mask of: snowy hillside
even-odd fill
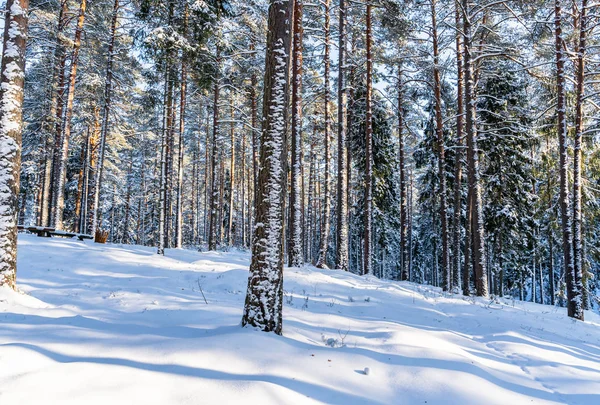
[[[443,296],[439,290],[407,283],[387,282],[340,272],[311,269],[285,269],[284,337],[239,327],[245,293],[249,256],[244,253],[200,253],[184,250],[167,250],[166,257],[158,257],[151,248],[97,244],[27,236],[20,236],[18,280],[23,296],[6,289],[0,290],[0,405],[35,404],[347,404],[600,404],[600,317],[586,312],[586,323],[571,321],[564,309],[509,301],[500,303]]]

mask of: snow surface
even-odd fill
[[[285,270],[284,337],[240,327],[249,261],[247,252],[202,253],[185,250],[166,250],[166,257],[157,256],[153,248],[113,245],[20,235],[18,281],[24,295],[0,288],[0,404],[289,404],[600,404],[600,316],[586,312],[586,323],[568,320],[565,309],[506,300],[500,303],[443,295],[438,289],[402,282],[392,282],[335,271],[310,268]]]

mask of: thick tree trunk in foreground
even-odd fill
[[[348,271],[349,250],[348,241],[348,213],[347,160],[347,101],[345,77],[346,51],[346,7],[345,0],[339,0],[339,23],[338,60],[338,115],[337,140],[338,144],[337,183],[337,238],[336,267],[341,270]]]
[[[256,327],[266,332],[282,333],[283,265],[283,247],[284,231],[282,226],[284,211],[286,164],[286,130],[288,103],[288,84],[291,38],[292,0],[271,0],[269,12],[268,32],[265,71],[263,109],[263,120],[260,156],[260,171],[258,181],[258,200],[256,206],[256,222],[254,235],[253,252],[242,324]]]
[[[21,161],[22,113],[25,61],[25,52],[27,37],[28,15],[29,0],[7,0],[5,18],[3,49],[0,76],[0,148],[2,152],[0,156],[0,219],[0,287],[6,285],[14,289],[16,285],[17,257],[17,225],[19,188]]]
[[[577,289],[572,256],[572,224],[569,203],[568,178],[568,155],[566,109],[565,68],[565,58],[563,47],[561,7],[560,0],[555,0],[555,20],[554,24],[555,32],[556,69],[557,87],[557,129],[559,148],[559,156],[560,194],[559,198],[561,210],[561,219],[563,246],[563,262],[567,293],[567,307],[569,316],[579,319],[583,319],[583,312],[581,304],[581,291]]]
[[[303,231],[301,191],[302,187],[301,167],[302,163],[302,80],[303,62],[302,58],[303,46],[303,0],[295,0],[294,5],[292,73],[292,100],[291,105],[292,109],[291,126],[291,173],[290,196],[290,237],[288,251],[289,267],[299,267],[303,265],[303,249],[302,245]]]

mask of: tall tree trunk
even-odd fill
[[[87,202],[88,200],[86,219],[86,232],[90,231],[93,234],[92,230],[94,217],[94,207],[96,192],[96,178],[98,166],[101,130],[100,113],[100,108],[96,105],[94,108],[94,120],[93,129],[91,133],[89,151],[88,185]]]
[[[91,232],[94,236],[98,227],[100,203],[100,196],[102,184],[105,153],[106,147],[106,140],[110,117],[112,94],[113,64],[115,49],[115,43],[119,9],[120,9],[120,0],[115,0],[113,10],[111,25],[111,35],[108,48],[107,59],[104,94],[104,102],[102,116],[102,120],[97,163],[97,167],[95,172],[94,191],[94,195],[92,211]]]
[[[167,161],[168,157],[168,138],[170,114],[169,107],[171,104],[170,100],[171,74],[171,68],[167,62],[165,65],[164,87],[163,104],[163,120],[161,138],[160,168],[159,189],[159,228],[157,253],[163,256],[166,245],[167,234],[166,230],[168,199]]]
[[[331,158],[330,143],[330,122],[329,99],[329,70],[330,66],[329,53],[330,17],[330,0],[325,0],[324,5],[325,22],[324,29],[324,39],[325,43],[324,58],[324,122],[324,153],[325,157],[324,180],[323,219],[322,219],[319,256],[315,267],[328,269],[327,260],[328,246],[330,230],[330,213],[331,207],[330,184],[330,162]]]
[[[582,301],[582,297],[584,293],[583,282],[582,227],[582,208],[581,183],[582,161],[582,136],[584,129],[584,118],[583,114],[585,75],[586,39],[588,26],[587,22],[588,18],[587,16],[588,0],[582,0],[579,17],[579,42],[577,48],[576,73],[576,113],[575,134],[573,160],[574,165],[573,182],[573,292],[574,313],[572,316],[583,321],[584,313],[584,306]]]
[[[555,0],[555,19],[554,24],[555,36],[557,94],[557,129],[559,148],[560,197],[562,234],[563,244],[563,262],[567,291],[567,307],[569,316],[579,319],[583,319],[583,311],[581,307],[581,295],[576,286],[572,254],[573,249],[572,242],[572,223],[570,209],[568,181],[568,158],[567,135],[566,108],[565,69],[564,41],[562,35],[562,28],[561,5],[560,0]]]
[[[283,265],[283,245],[284,233],[282,225],[284,212],[287,143],[286,138],[287,106],[291,36],[292,0],[271,0],[269,11],[268,33],[265,69],[262,135],[260,157],[260,170],[258,182],[258,200],[256,206],[256,222],[251,266],[246,299],[242,321],[242,325],[250,325],[267,332],[282,333]]]
[[[127,170],[126,181],[125,206],[125,212],[123,224],[123,235],[121,239],[121,243],[130,244],[131,242],[129,228],[131,214],[131,203],[132,183],[133,159],[133,150],[130,150],[129,162]]]
[[[441,284],[444,291],[451,290],[451,274],[449,257],[447,203],[445,160],[445,152],[443,128],[441,85],[439,62],[439,57],[437,29],[436,0],[431,0],[431,7],[432,30],[434,63],[433,70],[435,105],[435,112],[436,132],[438,152],[438,166],[439,188],[440,200],[439,213],[441,221],[442,253],[441,263],[443,280]]]
[[[67,0],[61,0],[56,33],[55,32],[56,46],[53,61],[53,70],[51,88],[50,111],[44,121],[44,126],[47,133],[45,153],[45,164],[42,194],[40,205],[40,226],[49,226],[52,207],[52,193],[53,181],[56,159],[56,145],[60,137],[59,125],[62,113],[58,116],[58,107],[62,106],[62,102],[64,93],[64,69],[66,62],[66,52],[62,37],[69,20],[67,15],[68,11],[68,4]]]
[[[65,0],[61,5],[58,36],[56,52],[60,55],[57,61],[57,77],[56,98],[53,100],[55,104],[54,113],[54,146],[52,158],[52,171],[50,183],[48,214],[48,225],[54,225],[56,216],[57,199],[59,182],[58,182],[60,166],[59,162],[61,154],[63,141],[63,119],[65,103],[65,93],[67,89],[66,82],[65,69],[67,57],[66,46],[63,42],[66,42],[66,37],[61,35],[66,28],[70,21],[68,13],[68,2]]]
[[[337,140],[338,144],[337,181],[337,238],[336,267],[341,270],[348,271],[349,262],[348,229],[348,199],[347,168],[348,162],[347,149],[347,99],[345,78],[346,50],[346,5],[345,0],[339,0],[338,49],[338,111]]]
[[[76,79],[78,66],[78,57],[80,48],[86,9],[87,4],[86,0],[81,0],[74,40],[69,81],[69,87],[63,127],[63,134],[61,138],[56,183],[55,209],[53,225],[60,229],[64,228],[63,219],[66,177],[68,154],[71,131],[71,121],[73,113],[73,109]]]
[[[18,203],[21,161],[21,146],[23,123],[22,116],[23,94],[25,71],[25,54],[27,38],[29,0],[7,0],[5,14],[5,20],[0,78],[0,148],[2,152],[0,156],[0,212],[0,287],[6,285],[14,289],[16,288],[17,258],[17,229]]]
[[[186,102],[187,90],[187,68],[185,60],[186,56],[184,54],[181,65],[181,77],[180,100],[179,133],[178,158],[176,209],[176,248],[182,248],[183,244],[183,186],[184,164],[184,153],[185,145],[184,141]],[[184,14],[184,37],[187,33],[188,13],[187,5],[186,3]]]
[[[231,121],[230,128],[231,152],[229,184],[229,204],[228,219],[227,242],[228,246],[233,246],[235,238],[233,226],[235,195],[235,131],[233,99],[233,92],[230,93],[230,117]]]
[[[477,131],[475,85],[473,67],[472,42],[472,26],[469,0],[463,0],[464,45],[465,93],[467,150],[469,188],[472,198],[471,205],[473,244],[472,252],[474,261],[476,296],[488,297],[488,287],[485,254],[485,246],[482,199],[479,168],[479,159],[477,147]]]
[[[302,184],[301,172],[302,152],[302,84],[303,62],[302,56],[303,50],[303,0],[294,0],[293,44],[292,73],[291,83],[292,87],[291,148],[291,173],[290,196],[290,239],[288,249],[289,267],[299,267],[303,265],[303,255],[302,240],[303,234],[301,194]]]
[[[464,89],[463,52],[462,47],[462,37],[458,31],[456,37],[457,86],[457,107],[456,130],[456,150],[454,180],[453,244],[452,272],[453,274],[452,281],[453,287],[458,288],[460,284],[461,258],[460,240],[461,236],[462,198],[462,164],[463,150],[464,104],[463,105]],[[455,0],[455,18],[456,28],[460,27],[460,6],[457,0]]]
[[[208,250],[216,250],[217,242],[216,244],[217,206],[218,186],[216,181],[217,173],[215,158],[215,156],[217,149],[216,143],[219,129],[219,112],[218,107],[220,91],[219,82],[218,77],[215,81],[213,93],[213,129],[210,142],[211,146],[211,152],[209,156],[210,180],[210,188],[211,192],[210,199],[209,229],[208,234]],[[217,46],[217,62],[219,65],[219,49]]]
[[[398,147],[400,171],[400,234],[400,280],[407,281],[409,277],[408,270],[408,209],[406,175],[405,142],[404,135],[404,96],[402,78],[402,69],[400,65],[398,68]]]
[[[75,232],[81,233],[81,229],[82,217],[81,213],[84,200],[84,185],[86,170],[87,163],[86,159],[88,152],[87,150],[89,145],[90,129],[88,125],[85,138],[83,140],[81,147],[80,159],[81,165],[79,170],[78,179],[77,192],[75,204],[75,226],[74,228]]]
[[[366,10],[366,63],[367,67],[366,76],[366,138],[365,158],[366,162],[365,175],[365,200],[364,215],[363,254],[363,268],[362,275],[372,274],[371,246],[372,230],[372,189],[373,173],[372,166],[373,162],[372,127],[372,72],[373,68],[372,63],[372,38],[371,3],[367,3]]]

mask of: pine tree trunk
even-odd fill
[[[170,77],[171,70],[169,65],[166,64],[165,69],[164,84],[163,107],[163,122],[161,134],[160,170],[159,187],[159,220],[158,243],[157,254],[164,255],[166,234],[167,200],[167,161],[168,147],[167,143],[168,123],[168,114]]]
[[[345,0],[339,0],[339,21],[338,28],[339,32],[338,49],[338,119],[337,128],[338,141],[337,184],[337,238],[336,267],[341,270],[348,271],[349,262],[348,241],[348,214],[347,153],[347,103],[345,70],[346,58],[346,7]]]
[[[234,245],[235,236],[233,226],[234,210],[235,172],[235,127],[234,120],[233,97],[233,93],[230,94],[230,117],[231,121],[230,128],[231,152],[229,184],[229,203],[228,218],[227,243],[230,247]]]
[[[583,319],[583,311],[581,307],[581,292],[577,290],[572,254],[573,249],[572,242],[572,221],[570,213],[568,183],[568,172],[567,167],[568,161],[566,107],[565,72],[565,57],[563,47],[561,7],[560,0],[555,0],[555,19],[554,24],[555,36],[557,94],[557,129],[559,148],[560,201],[561,211],[561,220],[563,244],[563,262],[565,278],[567,289],[567,307],[569,316],[578,319]]]
[[[210,142],[211,146],[211,152],[209,156],[210,180],[210,207],[209,220],[208,243],[208,250],[216,250],[217,242],[216,243],[217,207],[218,186],[216,181],[217,171],[215,157],[217,150],[216,141],[218,133],[219,125],[218,121],[219,117],[218,105],[219,101],[220,89],[218,79],[216,79],[213,92],[213,129]],[[219,49],[217,49],[217,61],[219,56]]]
[[[485,244],[483,220],[483,209],[479,168],[479,159],[477,147],[477,131],[475,85],[473,67],[472,42],[472,29],[469,11],[469,0],[463,0],[464,45],[465,91],[467,148],[469,188],[472,198],[471,205],[473,245],[472,249],[474,265],[476,294],[484,297],[488,297],[488,287],[485,254]]]
[[[260,164],[256,210],[256,223],[254,235],[253,250],[247,293],[242,321],[242,325],[250,325],[267,332],[282,334],[283,266],[283,244],[284,234],[282,225],[284,212],[286,165],[286,131],[288,103],[289,70],[291,39],[292,0],[271,0],[269,10],[267,48],[266,53],[263,110],[263,122],[261,139]]]
[[[366,143],[365,154],[366,165],[365,172],[365,200],[364,215],[363,254],[363,267],[362,274],[367,275],[372,274],[371,245],[372,231],[372,190],[373,172],[372,167],[373,161],[372,138],[372,54],[371,46],[372,40],[371,4],[367,2],[366,11],[366,70],[366,132],[365,139]]]
[[[59,56],[57,59],[56,73],[57,77],[56,82],[56,96],[53,100],[55,107],[53,108],[54,116],[54,144],[51,168],[52,166],[51,178],[49,183],[50,187],[48,198],[48,225],[52,225],[55,223],[56,207],[56,198],[58,191],[59,161],[62,148],[63,124],[63,117],[65,102],[66,82],[65,69],[67,57],[65,42],[65,39],[61,37],[62,32],[65,30],[70,21],[68,13],[68,2],[65,0],[61,5],[61,11],[59,17],[59,28],[57,34],[57,45],[56,52]]]
[[[586,36],[588,27],[587,24],[588,17],[587,16],[588,0],[582,0],[579,17],[579,42],[577,48],[576,73],[576,113],[575,134],[573,160],[574,165],[573,182],[573,286],[573,300],[575,305],[573,317],[583,320],[584,315],[582,297],[584,293],[583,282],[582,227],[581,175],[582,169],[582,136],[584,129],[583,117],[585,74]]]
[[[131,206],[132,181],[133,157],[133,150],[130,151],[129,161],[126,178],[125,208],[125,212],[123,224],[123,235],[121,239],[122,243],[129,244],[132,242],[129,236],[129,230]]]
[[[81,165],[79,170],[78,179],[77,192],[75,204],[75,226],[74,228],[75,232],[81,233],[81,229],[82,217],[81,213],[82,209],[82,205],[84,200],[84,186],[86,167],[87,163],[86,159],[87,153],[87,149],[89,144],[90,130],[89,126],[88,126],[85,137],[82,144],[81,148],[80,159]]]
[[[324,122],[324,152],[325,156],[324,183],[323,216],[322,220],[320,240],[319,256],[315,267],[328,269],[327,258],[330,228],[330,213],[331,207],[330,184],[330,162],[331,158],[330,143],[330,122],[329,99],[329,70],[330,66],[329,55],[330,14],[330,0],[325,0],[324,5],[325,20],[324,31],[324,39],[325,43],[324,56]]]
[[[51,86],[50,111],[44,121],[44,125],[45,129],[48,133],[46,140],[44,177],[41,202],[40,205],[40,226],[49,226],[52,208],[52,192],[54,171],[56,143],[60,138],[60,131],[57,132],[57,125],[60,121],[62,117],[62,113],[58,117],[57,108],[62,105],[64,90],[64,69],[66,62],[66,53],[61,37],[69,20],[67,15],[68,11],[68,4],[67,0],[61,0],[60,8],[55,36],[56,44],[53,61],[53,70]],[[51,135],[55,135],[53,140]]]
[[[303,236],[301,194],[302,183],[301,173],[302,151],[302,84],[303,62],[302,58],[303,46],[303,27],[302,23],[303,15],[303,0],[294,0],[293,40],[292,77],[291,81],[292,89],[292,98],[291,105],[292,109],[291,126],[291,173],[290,196],[290,239],[288,249],[288,258],[290,267],[299,267],[303,265],[303,255],[302,240]]]
[[[108,48],[104,95],[104,100],[100,138],[97,163],[97,167],[95,173],[93,207],[92,206],[91,232],[93,236],[98,228],[101,191],[103,177],[103,173],[106,145],[106,141],[110,116],[112,96],[113,63],[115,51],[115,44],[118,15],[120,7],[120,0],[115,0],[113,10],[111,25],[111,35]]]
[[[0,156],[0,212],[0,287],[6,285],[11,288],[16,289],[17,257],[17,238],[18,202],[20,179],[21,157],[21,146],[23,123],[22,116],[23,94],[25,71],[25,54],[27,38],[29,0],[7,0],[6,6],[2,56],[0,76],[0,148],[2,152]]]
[[[462,163],[463,153],[462,149],[463,145],[464,109],[463,99],[464,95],[464,81],[463,60],[462,39],[460,33],[457,31],[456,38],[457,83],[457,107],[456,130],[456,150],[454,180],[454,201],[453,224],[453,272],[452,283],[454,288],[459,288],[461,271],[461,251],[460,247],[462,207]],[[457,0],[455,0],[455,17],[456,27],[460,27],[460,6]]]
[[[408,209],[406,175],[405,142],[404,135],[404,98],[402,78],[402,70],[400,65],[398,68],[398,140],[400,175],[400,263],[401,267],[400,276],[400,280],[407,281],[409,277],[408,270]]]
[[[439,213],[441,221],[442,253],[441,263],[442,271],[442,287],[445,292],[451,289],[451,273],[449,257],[448,230],[447,203],[445,160],[445,153],[442,110],[441,83],[439,65],[439,58],[437,29],[436,0],[431,0],[432,31],[434,64],[433,69],[435,105],[435,112],[436,132],[438,152],[438,166],[439,188],[440,202]]]
[[[71,131],[71,121],[73,113],[73,109],[78,63],[78,57],[80,48],[86,9],[87,4],[86,0],[81,0],[75,33],[69,80],[69,87],[63,127],[63,132],[59,148],[59,153],[58,168],[56,182],[55,208],[53,225],[59,229],[64,229],[63,219],[66,178],[68,154]]]
[[[179,132],[178,159],[177,185],[176,206],[176,248],[182,248],[183,244],[183,185],[185,144],[184,143],[185,121],[187,86],[187,68],[184,60],[181,67],[181,78],[180,101]],[[187,9],[186,11],[185,20],[187,26]]]

